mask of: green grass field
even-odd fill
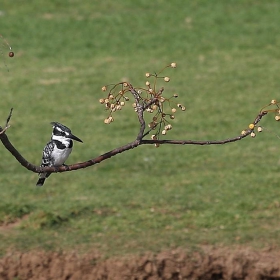
[[[0,123],[4,126],[10,107],[14,108],[11,126],[7,133],[12,142],[27,160],[35,164],[40,164],[42,149],[51,136],[50,121],[58,121],[70,127],[75,135],[83,140],[84,144],[76,143],[68,164],[87,160],[134,140],[138,131],[138,122],[132,107],[126,106],[122,113],[116,113],[114,124],[106,125],[102,122],[107,114],[97,100],[105,95],[101,90],[102,85],[128,80],[135,86],[145,86],[145,72],[155,72],[171,62],[177,62],[178,68],[165,70],[172,82],[164,84],[167,97],[176,92],[187,110],[176,115],[172,129],[166,139],[218,140],[236,136],[253,121],[261,108],[280,95],[280,33],[280,2],[276,0],[264,1],[257,0],[223,1],[156,0],[84,1],[73,0],[63,4],[60,0],[9,1],[3,0],[0,9],[0,32],[8,41],[16,54],[14,58],[7,57],[9,50],[2,39],[0,62]],[[84,170],[51,175],[43,188],[36,187],[37,175],[25,169],[0,145],[0,241],[0,251],[40,249],[49,250],[99,250],[106,255],[156,251],[181,246],[190,248],[202,244],[213,244],[229,246],[243,244],[260,248],[271,245],[280,246],[280,156],[279,123],[275,122],[273,115],[268,115],[260,122],[266,130],[254,139],[249,137],[236,143],[217,146],[173,146],[163,145],[157,149],[152,146],[141,146]]]

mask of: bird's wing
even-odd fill
[[[43,151],[42,160],[41,166],[49,166],[53,165],[53,159],[51,155],[52,155],[52,150],[53,152],[54,148],[55,145],[53,141],[50,141],[45,147]]]

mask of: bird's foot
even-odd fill
[[[64,166],[68,172],[70,170],[69,166],[65,164],[61,165]]]
[[[59,170],[59,167],[57,166],[53,166],[55,170],[56,174]]]

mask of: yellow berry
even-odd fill
[[[172,108],[171,112],[172,110],[172,113],[174,113],[176,112],[176,108]]]
[[[147,80],[145,84],[147,85],[145,86],[150,86],[150,82],[148,81]]]
[[[164,81],[167,82],[171,81],[170,80],[170,78],[168,77],[164,77]]]
[[[184,107],[183,105],[181,108],[182,111],[185,111],[186,109],[185,105]]]
[[[277,100],[273,99],[272,101],[271,99],[271,104],[276,104],[277,102]]]
[[[249,129],[254,129],[255,125],[252,123],[250,124],[249,125]]]
[[[241,135],[246,135],[246,131],[244,130],[242,130],[241,133]]]
[[[174,115],[170,115],[170,119],[175,119],[175,116]]]
[[[262,132],[262,130],[263,130],[261,126],[259,126],[257,130],[259,131],[257,132]]]
[[[253,132],[251,132],[250,136],[253,138],[257,135]]]
[[[178,65],[174,62],[173,62],[169,65],[173,68],[176,68],[177,66]]]
[[[106,101],[102,98],[98,100],[100,101],[99,102],[102,104]]]
[[[147,78],[150,77],[150,73],[147,72],[145,75]]]
[[[107,89],[106,85],[105,87],[104,85],[102,88],[102,91],[106,91]]]
[[[121,101],[123,102],[120,102],[120,105],[123,106],[125,105],[125,102]]]
[[[166,130],[163,130],[162,133],[162,135],[166,135]]]
[[[280,120],[280,116],[276,115],[278,116],[275,116],[275,120],[278,121]]]

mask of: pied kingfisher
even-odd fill
[[[72,139],[77,141],[82,142],[82,140],[72,134],[69,128],[57,122],[50,122],[53,126],[53,130],[52,135],[50,142],[48,142],[43,151],[41,167],[45,167],[50,166],[58,167],[65,164],[64,163],[69,156],[72,150],[73,143]],[[49,177],[51,173],[44,172],[39,174],[40,177],[36,185],[39,186],[43,186],[45,179]]]

